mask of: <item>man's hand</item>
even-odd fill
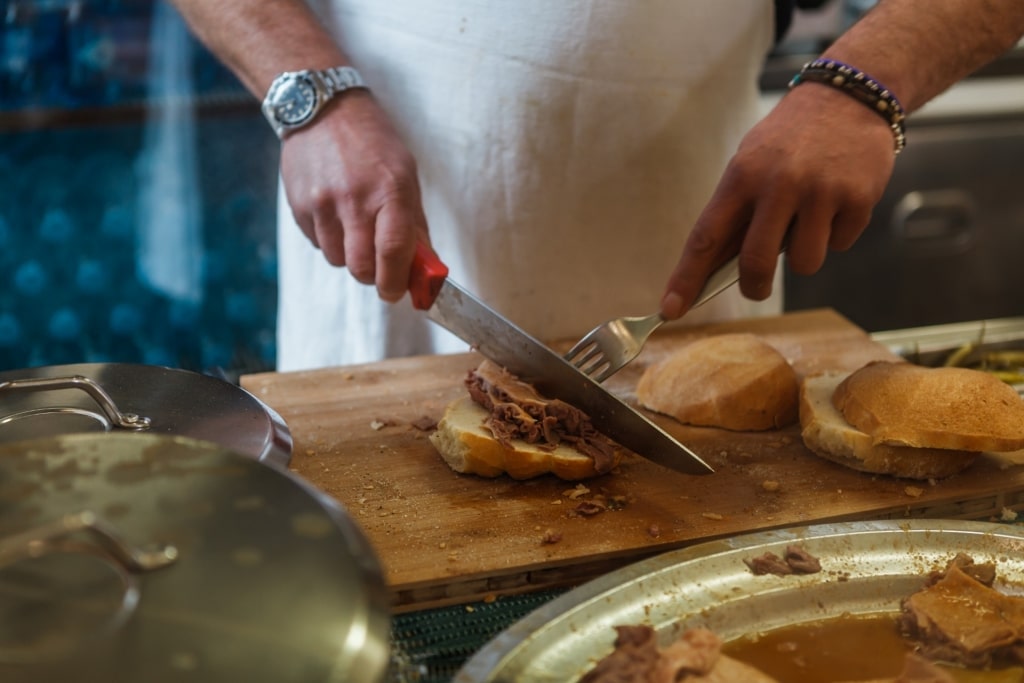
[[[365,284],[375,284],[381,299],[391,302],[399,300],[407,290],[411,263],[417,239],[429,244],[427,224],[423,211],[415,161],[383,111],[369,92],[353,90],[330,102],[313,123],[286,136],[281,149],[281,171],[286,195],[297,223],[312,243],[320,248],[328,262],[337,266],[346,266],[354,278]]]
[[[820,270],[828,250],[848,250],[868,225],[873,207],[880,200],[894,168],[893,133],[883,119],[847,95],[820,84],[805,83],[787,93],[772,111],[744,137],[706,208],[699,217],[668,284],[660,312],[668,319],[676,319],[688,310],[713,269],[739,252],[741,292],[750,299],[763,300],[769,296],[780,249],[787,243],[788,264],[795,273],[808,275]]]

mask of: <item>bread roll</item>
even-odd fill
[[[1024,402],[1014,389],[989,373],[965,368],[947,367],[931,368],[903,362],[875,361],[855,371],[838,386],[833,396],[833,403],[848,423],[870,436],[873,444],[978,451],[1004,452],[1024,449]]]
[[[647,368],[637,385],[637,400],[646,408],[672,417],[685,424],[723,428],[736,431],[757,431],[783,427],[797,421],[799,385],[797,375],[786,359],[773,347],[756,335],[745,333],[733,333],[701,338],[687,345],[666,359]]]
[[[457,472],[490,477],[496,477],[506,473],[514,479],[527,479],[550,473],[566,480],[579,480],[598,476],[593,459],[566,443],[553,446],[516,439],[504,444],[497,440],[485,425],[490,413],[470,397],[465,396],[449,404],[435,431],[429,436],[430,440],[448,465]],[[620,447],[614,450],[614,465],[619,463],[625,451]]]
[[[850,425],[832,403],[832,395],[849,373],[826,373],[805,378],[801,386],[799,416],[803,441],[807,448],[819,456],[860,471],[917,479],[939,479],[958,473],[974,462],[979,453],[971,451],[908,447],[874,444],[870,436]]]

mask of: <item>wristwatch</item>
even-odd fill
[[[282,138],[290,131],[308,124],[329,99],[349,89],[367,87],[359,74],[353,67],[341,66],[322,70],[306,70],[282,73],[274,79],[262,104],[262,111],[278,137]]]

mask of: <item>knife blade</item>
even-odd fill
[[[456,335],[484,356],[502,366],[522,380],[533,385],[542,395],[564,401],[586,413],[601,432],[637,454],[665,467],[688,474],[706,474],[714,472],[699,456],[588,376],[581,372],[557,354],[448,278],[448,269],[426,245],[418,243],[411,272],[409,289],[414,307],[426,311],[427,317]]]

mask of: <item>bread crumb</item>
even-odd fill
[[[541,544],[552,544],[560,542],[562,539],[562,533],[549,528],[543,533],[541,540]]]
[[[562,500],[561,499],[558,499],[551,501],[551,504],[554,505],[560,505],[562,504]]]
[[[483,596],[483,603],[489,604],[495,602],[497,598],[496,594],[490,593]]]
[[[922,495],[924,491],[922,488],[914,486],[908,486],[903,490],[908,496],[916,498]]]
[[[1001,511],[1000,519],[1003,521],[1015,521],[1018,517],[1018,513],[1011,509],[1004,507]]]
[[[438,548],[444,550],[447,546],[446,542],[441,542],[438,544]]]
[[[717,513],[709,512],[701,512],[701,516],[707,519],[716,520],[722,520],[724,519],[723,515]]]
[[[779,491],[780,487],[780,483],[775,480],[766,480],[762,482],[761,487],[764,491],[769,492],[775,492]]]
[[[314,456],[316,452],[312,449],[307,449],[305,452],[307,456]]]
[[[384,427],[391,426],[393,422],[375,419],[371,421],[370,426],[373,430],[378,431],[384,428]]]
[[[466,607],[465,605],[465,611],[470,613],[475,612],[475,608],[471,605],[467,605]]]

